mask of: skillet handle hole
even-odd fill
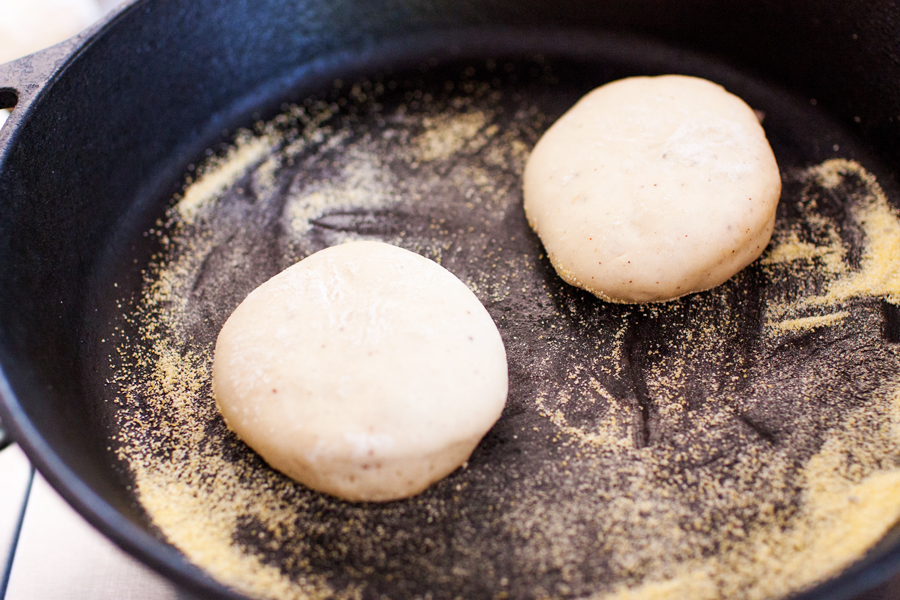
[[[18,101],[18,96],[15,90],[8,88],[0,88],[0,127],[2,127],[9,115],[9,110],[15,107]]]
[[[0,88],[0,109],[11,109],[15,107],[18,101],[18,94],[14,89],[8,88]]]

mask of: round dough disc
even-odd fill
[[[409,251],[378,242],[353,242],[322,250],[283,271],[250,293],[224,324],[217,341],[212,375],[216,402],[229,427],[272,466],[309,487],[352,501],[386,501],[415,495],[460,466],[499,417],[506,400],[508,382],[505,349],[496,326],[477,298],[460,280],[434,262]]]
[[[524,203],[529,222],[540,237],[557,272],[567,282],[614,302],[660,302],[720,285],[759,256],[770,240],[781,189],[780,171],[756,114],[747,104],[718,85],[699,78],[669,75],[623,79],[603,86],[585,96],[544,134],[529,157],[524,176]]]

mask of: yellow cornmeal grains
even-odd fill
[[[398,91],[400,101],[380,105],[387,83],[368,82],[352,87],[343,103],[308,103],[240,135],[233,149],[203,165],[166,215],[137,310],[128,317],[140,336],[121,337],[113,361],[120,372],[119,455],[129,466],[136,496],[160,534],[216,579],[256,598],[432,598],[758,599],[782,597],[828,578],[857,559],[900,519],[900,355],[883,333],[884,308],[897,300],[896,253],[900,220],[876,180],[861,164],[844,160],[787,169],[784,200],[796,216],[779,220],[773,244],[759,262],[722,287],[668,304],[643,307],[608,305],[559,282],[521,213],[519,182],[528,150],[551,119],[525,98],[473,79],[441,97]],[[385,240],[438,260],[472,288],[497,321],[509,354],[512,387],[508,409],[465,467],[416,498],[382,505],[347,504],[307,490],[270,469],[226,429],[216,410],[209,382],[213,345],[221,323],[250,290],[277,272],[321,247],[360,237]],[[835,202],[849,207],[845,218],[836,216]]]
[[[849,311],[840,311],[838,312],[820,316],[806,317],[786,320],[770,324],[773,328],[781,332],[805,330],[832,325],[850,315]]]

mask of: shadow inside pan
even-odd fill
[[[451,598],[571,598],[633,591],[638,598],[668,588],[675,597],[780,596],[833,576],[877,542],[899,517],[898,418],[897,296],[879,252],[900,239],[894,189],[884,189],[881,165],[816,107],[716,62],[629,39],[495,35],[472,47],[506,49],[438,59],[430,56],[362,73],[352,64],[339,66],[317,90],[302,82],[278,111],[261,102],[259,120],[195,165],[182,165],[188,186],[173,200],[160,197],[158,213],[134,217],[140,228],[111,251],[93,292],[97,310],[84,325],[93,359],[81,366],[86,389],[106,401],[97,414],[124,482],[157,531],[220,581],[248,593],[274,597]],[[222,323],[247,293],[273,275],[319,249],[352,239],[380,239],[434,259],[462,279],[487,307],[501,331],[509,358],[511,394],[503,415],[464,467],[416,498],[385,504],[348,504],[308,490],[273,471],[227,430],[216,410],[209,385],[212,348]],[[526,222],[521,205],[521,173],[529,151],[544,130],[585,92],[618,77],[664,73],[698,74],[722,84],[758,110],[782,171],[784,189],[772,244],[762,258],[719,288],[661,305],[626,306],[607,304],[560,281]]]

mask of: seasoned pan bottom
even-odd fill
[[[884,537],[900,516],[900,447],[898,279],[889,258],[900,246],[900,224],[879,164],[807,99],[798,99],[708,60],[605,39],[564,52],[558,39],[553,53],[426,61],[418,68],[335,81],[332,85],[237,134],[233,144],[187,170],[185,189],[143,236],[156,251],[147,264],[120,261],[122,282],[144,271],[140,292],[116,288],[90,325],[110,358],[95,392],[109,400],[107,428],[133,494],[158,532],[221,582],[254,596],[285,598],[655,598],[769,598],[804,589],[837,573]],[[435,259],[469,285],[490,312],[502,333],[510,363],[508,408],[465,466],[415,499],[384,504],[349,504],[308,490],[273,471],[226,429],[211,398],[210,371],[214,340],[225,319],[249,291],[279,271],[319,249],[353,239],[380,239]],[[531,147],[551,122],[588,90],[618,77],[669,72],[703,76],[723,84],[759,111],[785,180],[775,236],[762,258],[721,287],[663,305],[609,305],[560,281],[526,223],[521,204],[521,173]]]

